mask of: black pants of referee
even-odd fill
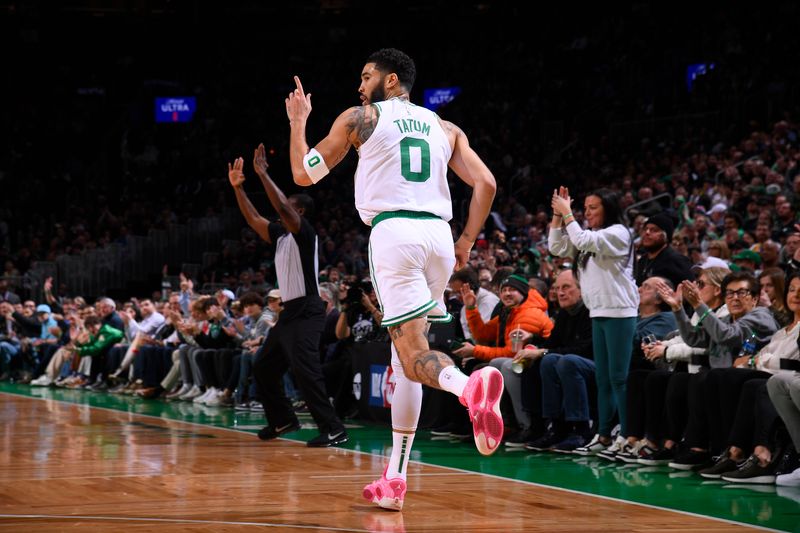
[[[315,313],[304,314],[288,319],[281,318],[271,330],[265,342],[257,353],[254,368],[254,375],[267,419],[269,425],[276,428],[293,423],[297,420],[291,403],[286,396],[283,380],[284,374],[291,368],[294,379],[303,396],[310,413],[321,433],[334,433],[344,429],[344,425],[337,416],[327,394],[320,361],[319,343],[325,320],[324,313]]]

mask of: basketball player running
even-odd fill
[[[466,377],[446,354],[430,349],[427,338],[428,322],[451,320],[442,297],[452,271],[465,266],[476,237],[490,211],[496,188],[494,176],[469,145],[467,137],[456,125],[440,119],[434,112],[412,104],[408,98],[417,73],[412,59],[397,49],[384,49],[370,55],[362,71],[359,91],[362,105],[345,110],[335,121],[328,135],[311,150],[305,139],[305,126],[311,111],[311,94],[305,94],[299,78],[295,77],[296,88],[285,101],[291,129],[290,158],[295,183],[306,187],[318,182],[355,147],[360,159],[355,178],[355,205],[363,221],[372,228],[369,243],[371,274],[384,315],[382,325],[388,327],[392,340],[392,367],[396,381],[392,405],[393,448],[384,476],[364,488],[364,497],[385,509],[402,510],[406,486],[406,470],[421,407],[422,384],[454,393],[469,410],[478,451],[486,456],[494,452],[502,441],[503,425],[499,404],[503,388],[502,374],[489,366]],[[452,217],[452,204],[446,175],[448,166],[473,189],[467,222],[455,245],[448,222]]]

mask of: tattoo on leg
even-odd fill
[[[391,339],[395,340],[398,339],[403,336],[402,325],[397,325],[399,326],[390,326],[389,329]]]
[[[429,351],[423,353],[414,360],[413,365],[411,378],[423,384],[439,389],[440,387],[438,379],[439,375],[444,368],[454,364],[452,360],[445,354],[437,351]]]

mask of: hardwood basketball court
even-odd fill
[[[382,531],[395,532],[444,531],[740,531],[748,528],[742,522],[789,531],[800,526],[800,503],[775,493],[702,486],[697,479],[669,478],[666,472],[640,472],[637,479],[616,467],[576,462],[574,458],[499,451],[493,458],[481,458],[472,447],[459,443],[433,443],[425,431],[418,434],[409,470],[409,491],[402,514],[380,510],[360,498],[362,486],[381,474],[390,437],[387,427],[351,428],[348,448],[308,449],[302,442],[284,439],[265,444],[250,433],[263,424],[263,416],[234,414],[217,409],[145,401],[79,391],[66,391],[2,384],[0,388],[0,531],[55,531],[78,530],[107,531]],[[708,513],[720,516],[720,509],[731,509],[722,520],[625,501],[632,492],[653,496],[653,491],[665,492],[659,477],[679,486],[676,492],[698,503],[698,494],[708,494]],[[584,492],[605,493],[604,497],[548,487],[529,481],[538,477],[549,484],[548,475],[564,469],[587,473]],[[314,435],[310,428],[291,435],[301,440]],[[686,489],[683,484],[699,485],[701,492]],[[644,477],[653,483],[625,483]],[[676,507],[666,497],[663,506]],[[579,481],[581,474],[566,474]],[[607,486],[602,491],[592,483]],[[727,498],[723,505],[712,503]]]

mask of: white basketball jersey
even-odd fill
[[[403,210],[432,213],[448,222],[452,217],[452,203],[446,175],[452,151],[445,132],[439,123],[437,115],[428,109],[414,105],[406,100],[393,98],[386,101],[374,104],[380,112],[376,127],[371,136],[359,149],[359,161],[355,176],[355,204],[361,218],[367,225],[371,225],[372,219],[382,212]]]

